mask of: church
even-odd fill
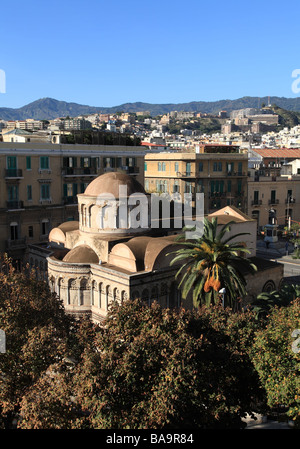
[[[142,204],[147,195],[142,185],[134,178],[128,175],[116,172],[108,172],[94,179],[78,197],[79,221],[66,221],[50,231],[48,246],[32,245],[29,249],[30,266],[38,266],[47,259],[47,277],[51,290],[56,292],[63,302],[66,311],[77,316],[88,314],[94,322],[101,323],[105,318],[111,302],[139,298],[149,304],[156,300],[161,306],[170,308],[182,306],[188,309],[193,307],[192,301],[188,299],[183,302],[175,275],[179,267],[169,265],[180,245],[175,239],[180,230],[172,228],[152,228],[150,220],[143,219],[142,226],[136,227],[136,203]],[[283,275],[282,265],[256,257],[256,222],[232,206],[228,206],[209,215],[208,219],[217,216],[219,227],[234,220],[230,233],[235,234],[242,232],[249,233],[243,237],[245,245],[252,251],[249,255],[258,267],[258,274],[246,276],[248,284],[248,302],[261,292],[278,288]],[[136,201],[127,201],[132,197]]]

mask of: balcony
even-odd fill
[[[291,205],[295,203],[296,202],[295,198],[286,198],[285,201],[285,203]]]
[[[5,169],[5,179],[12,179],[10,178],[17,179],[22,179],[23,177],[22,169]]]
[[[268,201],[268,205],[275,205],[279,204],[279,199],[271,199]]]
[[[118,173],[119,172],[127,174],[139,174],[139,167],[133,166],[121,166],[116,169]]]
[[[176,172],[177,177],[188,178],[188,177],[193,178],[195,178],[195,172]]]
[[[62,175],[65,176],[71,176],[69,177],[78,176],[96,176],[97,174],[97,169],[94,167],[83,167],[79,168],[71,167],[63,167],[62,170]]]
[[[6,202],[7,208],[8,209],[13,210],[18,209],[22,209],[24,206],[23,201],[15,200],[11,200]]]
[[[26,248],[26,237],[23,238],[13,239],[14,240],[10,239],[6,240],[5,245],[6,243],[6,250],[22,249]]]
[[[227,176],[238,176],[236,177],[247,176],[248,174],[248,173],[240,171],[235,172],[231,171],[228,171],[227,174]]]
[[[65,196],[62,198],[64,206],[65,205],[76,205],[78,204],[78,200],[76,195],[74,196]]]
[[[252,206],[258,206],[262,205],[262,200],[252,200],[251,203]]]

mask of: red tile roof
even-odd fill
[[[253,149],[254,152],[258,154],[264,158],[288,158],[293,159],[300,158],[300,148],[281,148],[279,149]]]

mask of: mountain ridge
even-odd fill
[[[296,112],[300,112],[300,97],[293,98],[281,97],[252,97],[246,96],[233,100],[228,99],[213,101],[194,101],[183,103],[176,103],[156,104],[141,102],[126,103],[116,106],[110,107],[92,106],[58,100],[47,97],[36,100],[19,108],[14,108],[0,107],[0,119],[5,120],[14,120],[37,119],[42,120],[53,119],[66,116],[75,117],[79,115],[86,115],[96,113],[134,112],[149,111],[152,116],[161,115],[173,111],[198,112],[212,114],[216,114],[223,109],[230,113],[233,109],[256,108],[260,107],[263,103],[268,104],[269,98],[271,104],[275,104],[280,107],[287,110]]]

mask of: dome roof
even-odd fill
[[[77,221],[69,221],[63,223],[57,227],[52,229],[50,232],[49,237],[49,242],[64,243],[65,243],[66,239],[66,233],[72,231],[73,231],[79,228],[79,222]]]
[[[145,194],[145,191],[142,185],[133,177],[129,175],[117,172],[108,172],[98,177],[89,184],[84,193],[86,195],[91,196],[95,196],[107,194],[113,195],[115,198],[119,198],[119,186],[127,186],[127,196],[128,196],[134,193],[141,193]]]
[[[79,245],[67,253],[63,259],[64,262],[73,263],[97,264],[99,263],[99,259],[97,255],[94,250],[87,245]]]

